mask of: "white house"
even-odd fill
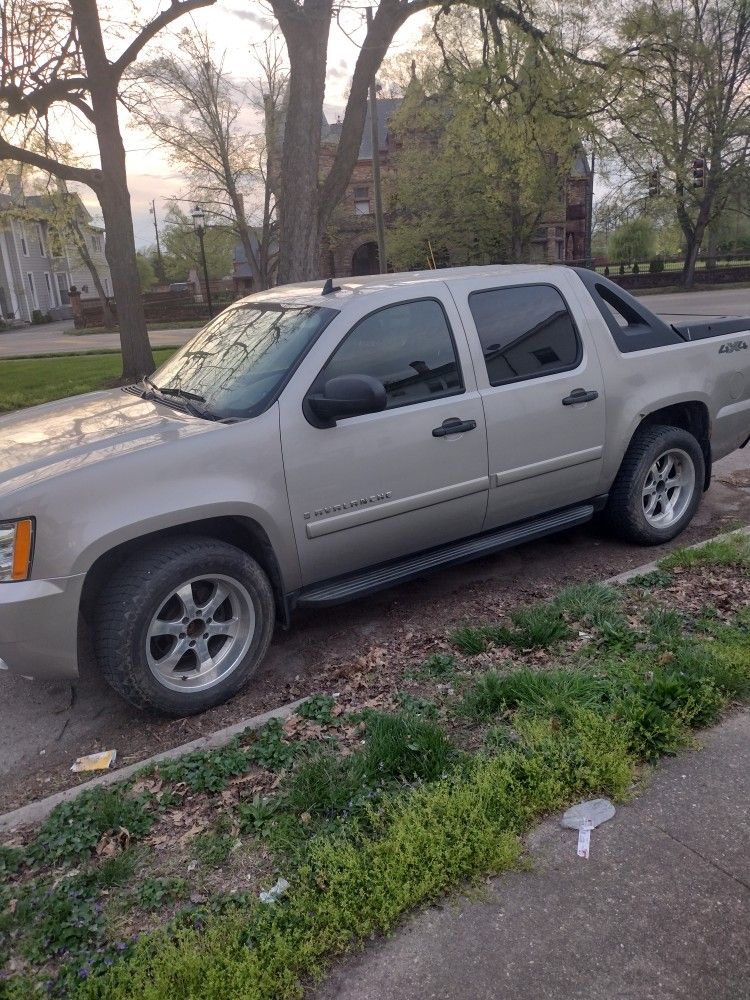
[[[0,318],[13,322],[31,322],[35,311],[53,318],[71,317],[68,290],[75,286],[84,298],[97,298],[97,291],[90,271],[72,239],[61,240],[44,217],[50,201],[43,195],[25,195],[17,175],[8,175],[9,194],[0,193]],[[112,296],[111,274],[106,260],[104,229],[95,225],[78,195],[70,195],[75,201],[80,230],[90,257],[99,275],[105,294]]]

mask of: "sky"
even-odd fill
[[[207,32],[216,47],[217,55],[226,52],[226,69],[238,80],[253,80],[257,75],[251,46],[263,42],[274,29],[274,21],[269,8],[259,0],[219,0],[216,4],[183,17],[176,22],[172,31],[162,33],[144,52],[142,58],[155,54],[157,49],[174,47],[176,32],[185,27]],[[152,137],[130,126],[123,110],[121,121],[128,158],[128,171],[136,244],[138,248],[154,244],[153,216],[149,212],[151,201],[155,200],[158,220],[163,220],[169,198],[184,198],[185,182]],[[345,105],[346,92],[364,33],[365,9],[361,7],[357,9],[348,8],[340,13],[341,27],[333,20],[330,37],[325,102],[325,112],[332,121]],[[416,14],[394,39],[390,53],[407,50],[414,44],[424,18]],[[96,139],[82,127],[75,131],[73,141],[77,153],[84,157],[87,165],[97,163]],[[132,8],[131,0],[110,0],[109,7],[115,16],[127,17]],[[81,194],[93,215],[100,218],[98,204],[91,192],[81,189]],[[149,15],[166,4],[142,0],[141,9]],[[116,55],[127,42],[115,41],[110,46],[110,58]],[[182,207],[189,210],[187,201]]]

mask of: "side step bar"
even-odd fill
[[[342,603],[406,581],[439,567],[468,561],[584,523],[591,519],[595,510],[594,504],[588,503],[526,522],[456,542],[330,581],[311,585],[290,596],[293,607],[322,607]]]

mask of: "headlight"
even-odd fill
[[[30,572],[33,546],[34,528],[33,520],[29,518],[8,522],[0,522],[0,582],[22,581],[28,579]]]

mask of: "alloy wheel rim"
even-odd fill
[[[207,574],[186,580],[168,593],[151,619],[146,633],[146,655],[149,668],[158,682],[170,690],[182,692],[199,692],[215,686],[234,672],[243,660],[251,644],[256,628],[255,610],[249,591],[238,581],[222,574]]]
[[[642,491],[642,501],[644,517],[651,526],[662,529],[670,527],[683,516],[694,494],[696,476],[694,463],[689,454],[681,449],[671,449],[661,454],[651,465],[644,480]]]

